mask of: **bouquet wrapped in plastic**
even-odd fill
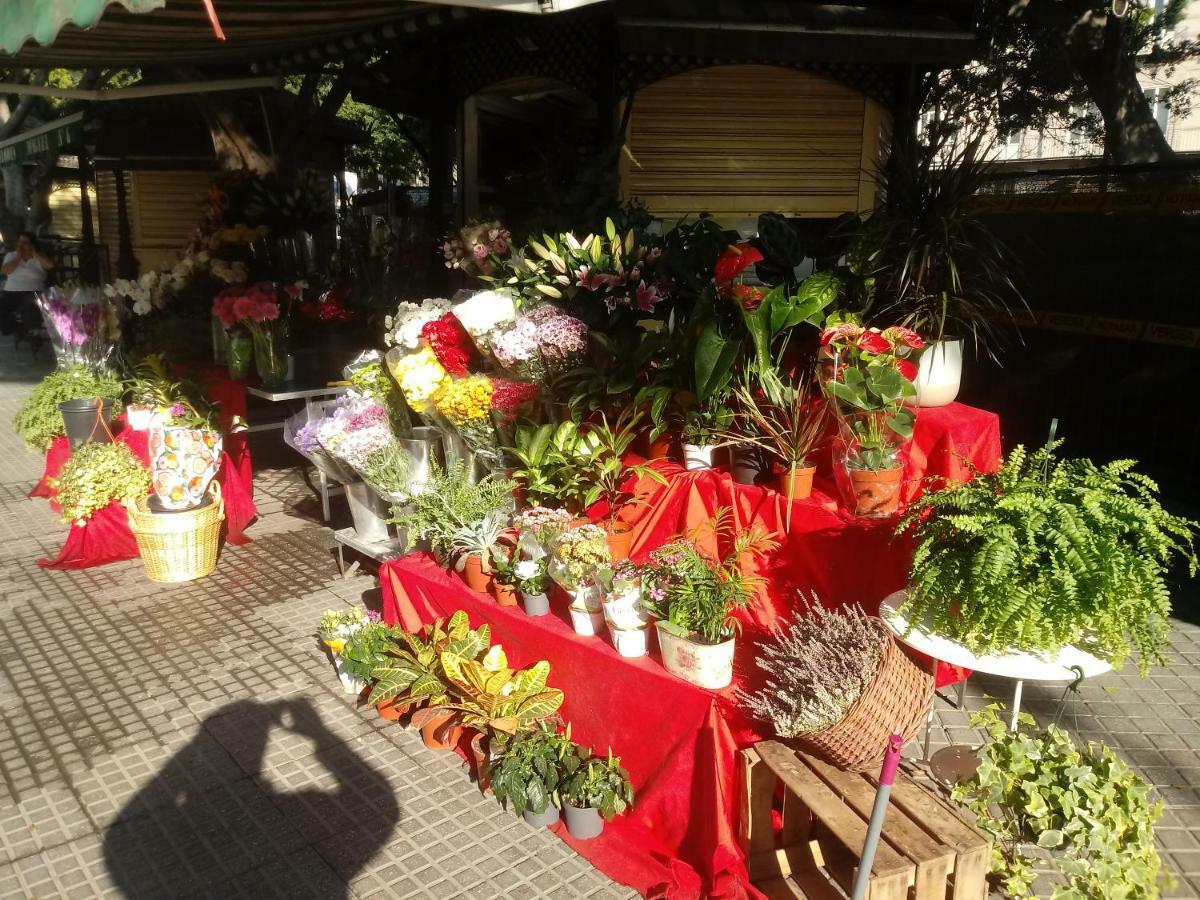
[[[385,361],[411,410],[422,415],[427,415],[431,410],[432,400],[442,387],[450,381],[450,376],[429,347],[423,346],[413,352],[404,352],[398,347],[391,348],[385,356]]]
[[[96,371],[106,368],[121,336],[119,315],[114,305],[106,300],[98,289],[89,287],[77,287],[66,297],[55,288],[35,295],[45,323],[60,369],[82,364]]]
[[[602,589],[601,584],[611,571],[611,559],[606,532],[599,525],[585,524],[564,531],[557,539],[548,572],[552,579],[573,595],[573,606],[592,612],[599,612],[601,608]]]
[[[338,483],[349,483],[355,481],[355,472],[346,464],[326,451],[318,438],[318,431],[325,418],[325,413],[334,414],[338,401],[325,401],[323,410],[317,405],[317,414],[310,416],[308,410],[303,410],[288,418],[284,423],[283,435],[285,443],[307,458],[328,478]]]
[[[494,378],[492,382],[491,407],[492,419],[501,447],[512,447],[516,446],[515,431],[516,424],[520,419],[531,417],[541,393],[539,385]]]
[[[548,557],[552,552],[558,539],[570,526],[572,516],[566,510],[541,506],[533,506],[516,514],[512,522],[519,534],[518,548],[523,556],[533,559]]]
[[[473,340],[480,354],[491,359],[491,338],[510,325],[517,319],[516,300],[510,292],[503,290],[489,290],[476,293],[451,308],[451,313],[463,327]]]
[[[498,364],[508,372],[521,379],[544,384],[551,376],[572,368],[580,362],[587,350],[587,327],[583,322],[560,311],[550,303],[536,308],[518,318],[508,327],[492,336],[490,340],[491,351]]]
[[[483,375],[448,380],[433,398],[433,409],[442,428],[448,431],[451,439],[460,438],[470,450],[493,468],[497,467],[502,456],[500,438],[491,415],[494,386],[492,379]]]
[[[403,352],[412,352],[421,348],[421,333],[426,324],[439,318],[451,308],[450,300],[442,298],[429,298],[419,304],[403,301],[399,306],[396,313],[386,318],[384,323],[385,331],[384,338],[386,346],[399,348]]]

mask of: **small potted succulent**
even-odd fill
[[[559,787],[564,774],[563,761],[571,745],[569,730],[561,735],[555,726],[547,722],[540,722],[534,729],[509,735],[502,732],[495,735],[492,745],[496,755],[491,765],[491,786],[496,797],[505,807],[509,806],[531,826],[540,828],[550,826],[560,818]]]
[[[664,665],[671,673],[699,686],[711,689],[723,688],[731,682],[736,629],[733,611],[747,604],[764,579],[743,570],[744,559],[763,557],[779,545],[758,522],[736,533],[731,509],[725,506],[688,538],[679,539],[651,552],[647,602],[649,610],[657,619],[658,639]],[[700,541],[718,548],[724,543],[730,549],[722,557],[718,549],[701,550]]]
[[[581,840],[594,838],[602,833],[605,822],[624,812],[633,804],[634,796],[628,773],[609,749],[607,757],[595,757],[589,748],[572,743],[563,759],[564,774],[560,789],[568,830],[573,837]]]
[[[603,601],[603,612],[614,646],[622,657],[632,658],[643,656],[647,653],[652,620],[645,607],[642,567],[629,560],[624,560],[614,567],[611,586]]]
[[[604,623],[601,598],[601,584],[606,572],[610,572],[610,555],[607,532],[599,526],[586,524],[570,528],[559,537],[548,570],[552,578],[571,594],[570,615],[576,633],[587,636],[598,634]]]
[[[492,560],[495,551],[510,552],[515,539],[506,523],[507,515],[499,510],[487,514],[481,519],[464,525],[455,530],[451,539],[451,547],[454,559],[454,567],[462,576],[468,587],[483,594],[489,592],[493,578]]]
[[[518,589],[520,593],[524,610],[531,617],[545,616],[549,611],[549,601],[547,593],[552,582],[547,572],[548,557],[542,557],[538,559],[518,561],[514,567],[514,573],[518,579]]]

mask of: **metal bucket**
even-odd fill
[[[389,539],[388,521],[389,511],[389,504],[378,496],[368,485],[360,481],[345,484],[345,493],[352,517],[355,531],[359,538],[371,542],[383,542]]]

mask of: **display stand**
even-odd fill
[[[392,537],[385,541],[367,541],[360,538],[353,527],[347,527],[334,532],[334,538],[337,543],[339,572],[344,579],[351,577],[357,570],[359,563],[355,560],[347,571],[344,558],[344,549],[347,547],[379,563],[404,556],[406,552],[400,537]]]

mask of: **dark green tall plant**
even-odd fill
[[[872,316],[885,326],[901,322],[934,341],[949,337],[965,338],[992,354],[999,338],[997,327],[1014,321],[1013,308],[1027,306],[1011,274],[1016,265],[1007,249],[970,204],[994,168],[987,158],[990,143],[981,135],[955,139],[944,134],[932,134],[927,142],[898,141],[886,168],[878,175],[885,206],[864,223],[853,254],[858,268],[871,272],[873,297]]]
[[[897,530],[913,534],[916,543],[904,611],[910,622],[926,621],[931,630],[962,642],[977,654],[1015,650],[1056,652],[1067,644],[1083,647],[1118,666],[1135,650],[1143,676],[1152,664],[1164,664],[1169,630],[1170,594],[1165,578],[1171,563],[1182,559],[1193,577],[1198,569],[1193,544],[1197,523],[1169,514],[1158,501],[1156,483],[1134,470],[1134,460],[1118,460],[1099,467],[1087,459],[1057,460],[1052,453],[1059,443],[1030,454],[1018,445],[996,473],[977,472],[971,481],[930,491],[913,503]]]

